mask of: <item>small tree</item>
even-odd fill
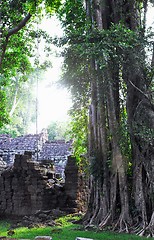
[[[55,121],[57,122],[51,122],[47,128],[48,133],[48,137],[50,141],[55,140],[69,140],[66,133],[67,131],[68,126],[68,122],[61,122]]]

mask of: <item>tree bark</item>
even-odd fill
[[[153,122],[154,113],[154,109],[149,97],[147,93],[148,92],[149,84],[146,80],[147,77],[144,71],[145,67],[145,59],[144,50],[140,47],[136,47],[127,57],[127,66],[124,66],[123,73],[124,79],[127,85],[127,109],[129,130],[131,139],[132,150],[133,178],[133,188],[136,216],[135,220],[138,225],[137,231],[139,235],[145,234],[148,229],[149,221],[152,217],[154,206],[150,206],[153,199],[154,189],[151,189],[150,185],[152,185],[152,175],[154,174],[153,165],[154,161],[152,157],[153,155],[152,146],[154,146],[152,135],[150,138],[150,132],[153,132],[154,126]],[[134,12],[132,16],[130,13],[129,29],[136,31],[140,23],[139,21],[137,9],[134,0],[134,4],[128,5],[128,13]],[[146,18],[146,13],[147,1],[144,1],[144,23]],[[153,234],[150,227],[149,231],[151,236]],[[147,133],[149,135],[149,139],[146,138]],[[138,61],[139,57],[141,61]],[[132,65],[132,68],[128,67]],[[149,179],[149,173],[151,177]]]
[[[147,77],[145,69],[145,57],[144,50],[140,44],[125,54],[121,66],[112,57],[107,59],[107,67],[101,72],[99,68],[99,60],[95,61],[93,68],[96,74],[91,84],[92,88],[92,114],[90,117],[92,142],[91,147],[94,146],[93,152],[102,169],[100,173],[101,179],[92,182],[92,188],[91,207],[88,211],[88,215],[87,224],[95,224],[102,228],[109,225],[116,230],[129,232],[134,231],[140,235],[144,235],[154,236],[154,230],[154,154],[153,150],[154,144],[153,138],[154,130],[154,108],[150,94],[149,95],[151,82],[147,81]],[[93,25],[97,26],[98,30],[109,29],[112,23],[117,24],[122,20],[129,30],[138,32],[141,23],[139,14],[138,1],[110,0],[94,0],[89,2],[92,16]],[[130,161],[132,165],[131,182],[128,182],[127,173],[128,164],[122,151],[120,143],[121,136],[120,127],[121,108],[119,83],[122,80],[127,89],[125,107],[123,110],[127,110],[127,122],[131,145],[131,152]],[[144,31],[146,19],[147,1],[144,0],[144,8],[143,31],[140,36],[144,36]],[[123,75],[120,80],[119,73]],[[154,61],[152,56],[152,67]],[[108,158],[111,161],[108,165]]]

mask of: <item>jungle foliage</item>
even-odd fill
[[[32,121],[36,120],[35,111],[36,100],[31,91],[36,83],[37,79],[36,74],[39,70],[39,73],[49,67],[50,63],[46,60],[43,62],[38,57],[37,46],[43,38],[44,43],[49,44],[50,39],[47,33],[38,28],[38,26],[46,11],[48,15],[52,14],[53,12],[60,4],[60,0],[51,1],[49,0],[45,1],[41,0],[37,1],[29,0],[0,1],[0,83],[1,99],[0,103],[1,113],[0,124],[2,133],[9,133],[14,136],[26,133],[28,125]],[[43,48],[47,48],[49,53],[49,48],[46,44]],[[28,95],[28,88],[31,89]]]
[[[71,90],[74,103],[71,113],[72,117],[72,131],[75,147],[74,153],[82,166],[82,154],[88,159],[91,171],[90,180],[90,194],[87,213],[84,218],[85,227],[95,225],[100,229],[109,228],[116,231],[125,232],[134,232],[140,236],[144,235],[154,237],[154,147],[154,109],[153,94],[154,64],[154,45],[152,29],[147,29],[146,21],[148,8],[154,1],[142,0],[84,0],[65,0],[62,5],[58,0],[52,1],[15,0],[9,1],[0,1],[1,6],[0,55],[1,107],[1,124],[9,122],[5,106],[6,94],[4,88],[10,84],[15,77],[20,76],[24,77],[31,72],[31,66],[27,57],[33,56],[34,52],[35,40],[38,36],[32,26],[37,14],[40,19],[43,2],[49,14],[55,8],[64,29],[64,38],[58,40],[57,45],[65,47],[62,54],[64,58],[63,75],[62,79],[65,85]]]

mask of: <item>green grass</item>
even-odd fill
[[[7,232],[10,225],[9,223],[4,221],[0,221],[0,236],[7,236]]]
[[[33,239],[37,236],[51,236],[53,240],[75,240],[77,236],[80,237],[87,238],[91,238],[95,240],[147,240],[147,238],[138,237],[134,235],[128,234],[119,234],[110,232],[106,232],[84,231],[80,230],[82,226],[71,223],[71,220],[78,219],[78,217],[73,217],[70,215],[68,216],[62,217],[56,220],[58,226],[54,227],[44,227],[30,228],[22,227],[14,229],[15,234],[14,234],[10,237],[14,238],[21,239]],[[10,224],[2,221],[0,223],[0,236],[7,236],[7,234]]]

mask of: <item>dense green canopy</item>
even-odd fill
[[[47,61],[40,66],[38,56],[37,50],[38,44],[42,38],[49,43],[50,39],[47,33],[38,28],[38,26],[46,11],[48,15],[52,14],[55,9],[59,6],[60,2],[59,0],[51,1],[47,1],[19,0],[15,0],[9,1],[0,1],[0,21],[0,76],[1,102],[0,100],[1,113],[0,124],[1,128],[4,124],[7,124],[11,120],[12,129],[17,128],[18,134],[22,134],[26,131],[27,125],[30,122],[25,122],[24,118],[31,119],[29,118],[35,119],[35,115],[34,111],[35,107],[35,100],[29,91],[29,96],[32,98],[29,104],[26,99],[28,95],[25,95],[26,81],[28,81],[29,87],[32,90],[34,82],[34,75],[36,76],[37,69],[44,69],[49,66]],[[26,110],[26,102],[29,106],[29,111]],[[2,130],[3,131],[8,132],[7,128]],[[33,109],[33,114],[31,113],[30,108]],[[16,108],[20,106],[20,111]],[[22,103],[21,97],[24,101]],[[18,131],[20,127],[20,131]]]

